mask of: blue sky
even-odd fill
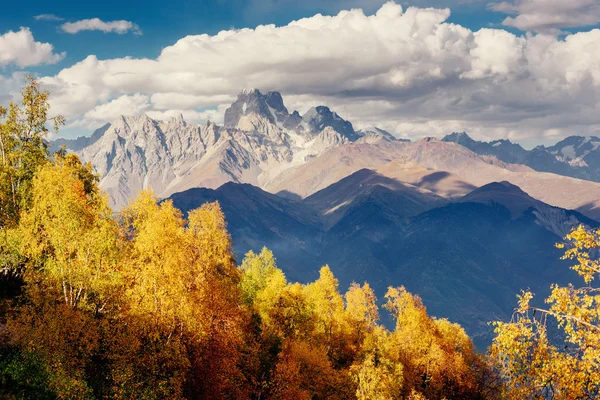
[[[525,143],[549,142],[569,134],[591,134],[600,131],[598,96],[599,79],[594,61],[600,17],[600,3],[596,0],[573,0],[558,6],[551,0],[511,0],[493,3],[483,0],[430,0],[400,1],[384,9],[394,17],[374,16],[386,1],[378,0],[295,0],[125,1],[82,2],[60,0],[52,2],[11,2],[0,16],[0,36],[12,30],[30,41],[20,46],[16,35],[0,38],[0,47],[9,45],[8,58],[3,61],[0,53],[0,102],[13,97],[22,72],[33,72],[56,93],[56,108],[72,122],[64,135],[86,134],[114,116],[114,108],[129,112],[146,112],[165,117],[179,111],[196,123],[209,118],[219,121],[219,114],[240,88],[221,83],[228,81],[257,86],[263,90],[281,90],[288,106],[302,111],[314,103],[326,103],[345,113],[357,125],[380,125],[396,133],[414,138],[430,134],[437,136],[459,128],[481,138],[506,137]],[[365,29],[363,46],[380,46],[385,52],[380,69],[362,56],[378,58],[363,48],[353,48],[357,40],[334,37],[341,22],[341,33]],[[281,27],[303,18],[321,25],[323,40],[307,25],[304,33],[291,39],[293,29],[258,30],[239,33],[239,29],[271,24]],[[310,53],[300,60],[296,54],[283,54],[290,46],[305,50],[314,45],[316,54],[322,42],[327,44],[321,51],[338,52],[336,46],[344,47],[333,59]],[[124,32],[89,30],[92,17],[103,25],[118,21],[137,27]],[[354,8],[362,8],[362,14],[323,22],[315,14],[333,15]],[[176,76],[192,79],[187,85],[178,79],[156,84],[150,81],[160,74],[172,73],[178,68]],[[166,48],[176,64],[149,65],[144,59],[155,61]],[[256,59],[244,52],[249,46],[233,48],[242,43],[265,43],[263,48],[257,45]],[[409,23],[415,33],[402,39],[393,32],[402,31]],[[435,13],[423,10],[412,16],[407,7],[435,7]],[[88,27],[67,32],[64,23],[80,23]],[[233,32],[225,41],[214,39],[219,31]],[[322,81],[324,65],[331,69],[330,79]],[[223,77],[211,63],[224,62]],[[29,56],[18,52],[32,51],[32,47],[44,52]],[[261,68],[268,70],[272,80],[256,72]],[[33,19],[44,13],[58,18]],[[380,28],[369,27],[369,16]],[[192,39],[206,33],[211,39]],[[441,10],[447,6],[451,11],[449,17]],[[125,73],[133,79],[121,81]],[[428,51],[419,48],[419,39]],[[267,49],[282,47],[276,53]],[[19,32],[23,26],[31,33]],[[235,69],[229,64],[241,63]]]
[[[24,26],[30,28],[36,40],[53,44],[57,51],[67,51],[67,56],[59,63],[29,69],[44,74],[56,74],[61,68],[79,61],[92,53],[101,59],[130,56],[135,57],[156,57],[164,47],[187,35],[212,34],[232,28],[255,27],[262,24],[286,25],[291,21],[319,13],[334,14],[349,7],[362,7],[366,13],[374,13],[386,0],[346,1],[264,1],[262,7],[259,1],[227,0],[207,0],[133,1],[105,0],[100,2],[88,1],[57,0],[52,2],[36,0],[29,2],[10,2],[8,12],[0,14],[0,33]],[[475,0],[470,2],[454,1],[418,0],[414,2],[399,2],[406,5],[452,7],[452,14],[449,20],[475,30],[492,25],[500,25],[505,15],[488,10],[486,2]],[[75,21],[95,17],[105,21],[120,20],[134,21],[141,28],[143,35],[116,35],[95,31],[83,32],[77,35],[72,35],[62,32],[59,27],[64,21]],[[55,15],[65,20],[61,21],[34,20],[34,16],[43,14]]]

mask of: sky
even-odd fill
[[[415,139],[426,136],[440,137],[455,131],[465,131],[480,141],[507,138],[528,147],[553,143],[568,135],[600,135],[600,0],[418,0],[410,1],[355,0],[225,0],[115,1],[89,2],[58,0],[53,2],[35,0],[9,3],[0,14],[0,105],[17,99],[25,74],[34,74],[51,93],[51,112],[66,116],[68,123],[59,136],[74,137],[86,134],[121,115],[147,114],[154,119],[167,119],[181,113],[190,123],[222,122],[224,111],[242,89],[249,88],[281,92],[288,109],[303,112],[316,105],[327,105],[358,128],[377,126],[400,136]]]

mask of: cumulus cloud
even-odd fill
[[[150,111],[146,112],[147,115],[156,120],[167,121],[172,118],[182,115],[188,123],[200,123],[208,121],[214,122],[220,125],[223,121],[223,115],[225,110],[230,104],[224,104],[217,107],[205,110],[199,111],[191,109],[173,109],[166,111]]]
[[[91,19],[85,19],[73,22],[67,22],[61,25],[61,29],[65,32],[71,34],[75,34],[84,31],[101,31],[107,33],[111,33],[124,34],[128,32],[131,32],[137,35],[143,34],[138,25],[132,22],[124,20],[110,21],[103,21],[98,18],[93,18]]]
[[[0,104],[5,106],[7,104],[11,101],[15,102],[19,101],[20,90],[25,80],[25,72],[13,72],[10,76],[6,76],[0,75]]]
[[[192,109],[216,105],[217,104],[231,104],[235,99],[235,93],[220,95],[197,95],[173,92],[166,92],[162,93],[156,93],[151,96],[151,104],[158,110],[167,110],[174,109],[178,110],[187,109]]]
[[[49,21],[62,21],[65,19],[53,14],[42,14],[32,17],[36,20]]]
[[[304,112],[312,105],[327,104],[358,126],[375,125],[406,136],[440,135],[456,130],[467,130],[480,137],[536,138],[553,135],[594,133],[600,122],[600,29],[559,38],[545,35],[518,36],[501,29],[484,29],[474,32],[462,26],[446,22],[451,12],[447,9],[404,8],[389,1],[371,16],[358,9],[341,12],[334,16],[317,15],[292,22],[285,26],[264,25],[253,29],[227,30],[217,34],[188,36],[165,48],[156,59],[123,58],[102,60],[93,55],[53,76],[41,80],[52,92],[53,109],[75,120],[88,120],[112,114],[98,107],[125,96],[146,95],[142,104],[149,116],[183,111],[199,119],[200,108],[230,102],[241,88],[256,87],[264,91],[281,90],[288,108]]]
[[[64,57],[65,53],[56,54],[52,45],[48,43],[36,42],[29,28],[21,27],[18,32],[9,31],[0,36],[0,66],[5,66],[10,64],[14,64],[20,67],[36,66],[42,64],[53,64],[58,62]]]
[[[117,118],[121,115],[136,115],[150,109],[149,96],[139,93],[131,95],[123,95],[104,104],[96,106],[92,110],[88,111],[84,114],[84,118],[88,120],[105,122],[113,120]]]
[[[533,31],[547,33],[559,33],[561,29],[590,26],[596,25],[600,23],[600,2],[597,0],[513,0],[510,2],[491,3],[490,8],[495,11],[517,15],[513,17],[508,17],[503,21],[503,25],[517,28],[524,31]]]

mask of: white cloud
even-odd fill
[[[219,123],[223,123],[223,113],[230,103],[225,103],[217,107],[213,107],[202,111],[197,111],[192,107],[198,107],[196,102],[188,106],[183,102],[181,108],[174,108],[172,107],[167,110],[161,110],[154,104],[150,102],[150,96],[139,93],[129,95],[123,95],[106,103],[97,106],[84,114],[82,118],[70,123],[67,128],[78,128],[94,129],[107,122],[111,122],[123,115],[128,116],[136,116],[144,113],[157,120],[168,120],[181,114],[190,123],[201,123],[208,120]],[[214,105],[216,103],[212,102],[208,104]]]
[[[21,27],[18,32],[9,31],[0,36],[0,67],[12,64],[22,67],[34,66],[42,64],[53,64],[58,62],[64,57],[65,53],[56,54],[52,45],[48,43],[36,42],[29,28]]]
[[[67,22],[61,25],[61,29],[65,32],[72,34],[78,33],[82,31],[101,31],[107,33],[111,33],[124,34],[128,32],[131,32],[137,35],[141,35],[142,33],[138,25],[132,22],[124,20],[112,21],[103,21],[98,18],[93,18],[91,19],[86,19],[73,22]]]
[[[600,2],[597,0],[513,0],[510,2],[491,3],[490,8],[495,11],[517,15],[514,17],[508,17],[503,21],[503,25],[517,28],[524,31],[533,31],[547,33],[558,33],[561,29],[590,26],[596,25],[600,23]]]
[[[49,21],[62,21],[65,19],[53,14],[42,14],[32,17],[36,20]]]
[[[144,112],[150,108],[149,96],[139,93],[131,95],[123,95],[104,104],[96,106],[92,110],[88,111],[84,114],[84,119],[95,121],[108,122],[117,118],[122,115],[137,115]]]
[[[21,72],[15,72],[10,76],[6,76],[0,75],[0,105],[6,106],[10,101],[17,102],[20,100],[20,89],[25,81],[25,73]]]
[[[166,92],[164,93],[156,93],[151,96],[151,102],[156,109],[161,110],[178,109],[176,110],[187,109],[193,109],[203,107],[212,106],[218,104],[231,104],[235,99],[235,93],[220,95],[197,95],[173,92]]]
[[[445,22],[451,12],[447,9],[404,8],[388,2],[373,15],[365,15],[361,10],[343,11],[335,16],[316,15],[279,27],[268,25],[247,29],[222,31],[215,35],[188,36],[165,48],[157,59],[124,58],[101,60],[91,56],[51,77],[41,79],[51,89],[53,109],[72,119],[87,120],[101,116],[99,107],[123,96],[142,95],[147,97],[143,107],[148,114],[159,115],[182,111],[200,118],[198,108],[230,102],[240,89],[248,87],[281,91],[288,108],[303,111],[310,105],[327,104],[358,126],[375,125],[409,136],[440,135],[455,130],[468,130],[482,137],[536,138],[551,134],[591,134],[600,124],[600,29],[559,38],[542,35],[517,36],[502,29],[484,29],[474,32],[462,26]]]
[[[166,111],[149,111],[145,113],[152,118],[158,120],[167,121],[172,118],[182,115],[187,122],[196,124],[211,121],[220,124],[223,122],[223,115],[225,110],[230,104],[224,104],[215,108],[202,111],[198,111],[191,109],[174,109]]]

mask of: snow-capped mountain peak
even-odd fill
[[[279,92],[261,93],[257,88],[239,92],[235,102],[225,111],[223,127],[210,122],[199,126],[189,125],[181,114],[164,121],[155,120],[144,114],[136,116],[121,116],[89,137],[73,141],[63,140],[59,142],[79,154],[84,161],[91,161],[101,177],[100,185],[109,195],[112,204],[117,208],[124,206],[142,189],[151,188],[160,197],[166,197],[175,192],[198,186],[215,188],[226,182],[245,182],[260,186],[269,181],[286,169],[300,165],[330,149],[356,140],[359,136],[350,123],[325,106],[318,106],[304,118],[296,111],[289,113]]]

